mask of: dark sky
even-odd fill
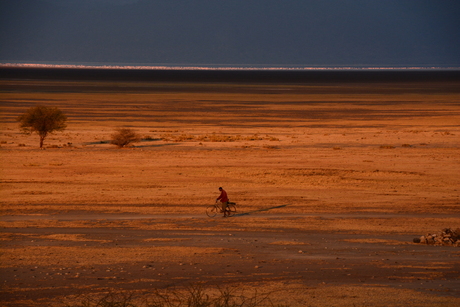
[[[138,0],[0,0],[0,63],[13,62],[45,63],[76,63],[200,65],[292,65],[315,66],[447,66],[460,67],[460,0],[321,0]]]

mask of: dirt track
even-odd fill
[[[458,306],[460,299],[460,253],[458,247],[436,247],[412,243],[412,238],[449,227],[460,227],[459,98],[458,87],[442,85],[369,85],[249,87],[199,85],[176,92],[168,86],[117,91],[98,90],[97,84],[89,90],[67,83],[65,88],[53,83],[59,91],[42,91],[43,83],[26,92],[28,84],[16,85],[16,90],[2,93],[1,168],[1,245],[2,304],[6,306],[39,306],[73,300],[73,295],[118,290],[134,290],[147,295],[152,288],[203,283],[211,286],[220,285],[271,292],[274,301],[295,306]],[[69,129],[46,139],[47,150],[37,150],[37,137],[19,134],[14,117],[36,101],[45,101],[66,111],[69,117]],[[224,186],[242,214],[228,219],[206,217],[204,208],[218,196],[217,186]],[[117,125],[136,128],[144,139],[133,148],[119,150],[106,142]]]

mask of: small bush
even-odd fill
[[[134,130],[127,128],[117,128],[115,134],[114,132],[111,136],[111,144],[115,145],[120,148],[126,147],[128,145],[135,142],[139,142],[140,141],[140,137]]]

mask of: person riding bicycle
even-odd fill
[[[227,217],[227,208],[229,200],[226,191],[221,187],[219,187],[219,191],[221,192],[220,196],[216,199],[216,203],[220,200],[222,204],[222,207],[221,212],[225,213],[223,217]]]

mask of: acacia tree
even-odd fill
[[[127,128],[119,128],[111,135],[112,141],[111,139],[111,144],[115,145],[120,148],[124,147],[134,142],[136,142],[140,141],[140,137],[134,130]]]
[[[34,133],[38,133],[40,140],[40,148],[42,148],[44,140],[48,134],[52,133],[56,131],[63,131],[67,127],[66,123],[67,119],[66,115],[64,115],[62,111],[55,107],[37,106],[31,108],[25,113],[17,118],[20,124],[20,127],[24,132],[29,134]]]

